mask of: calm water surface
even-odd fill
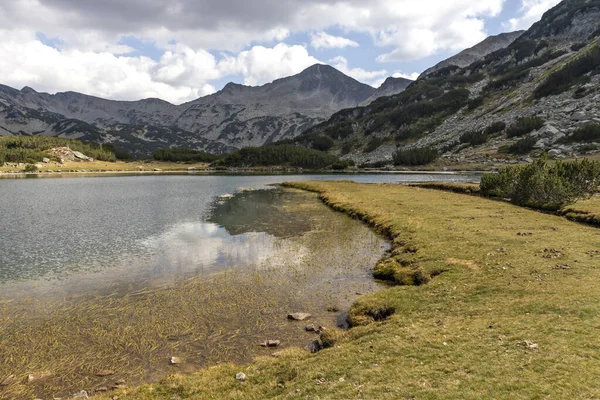
[[[255,214],[259,209],[267,216],[269,209],[244,201],[228,202],[227,209],[219,210],[217,217],[210,217],[211,209],[228,199],[219,200],[219,196],[236,193],[246,189],[264,189],[266,185],[287,180],[350,179],[359,182],[414,182],[434,180],[469,182],[479,178],[471,175],[391,174],[387,175],[302,175],[280,176],[197,176],[183,175],[78,177],[34,179],[0,179],[0,286],[19,282],[66,278],[69,274],[110,269],[111,277],[145,279],[194,273],[220,265],[241,263],[256,264],[274,251],[274,237],[286,233],[269,231],[276,228],[288,229],[287,234],[298,234],[307,228],[297,225],[280,225],[276,218],[261,219]],[[222,220],[230,223],[240,219],[246,220],[244,229],[227,229]]]

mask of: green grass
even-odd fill
[[[597,253],[600,246],[600,231],[554,216],[479,197],[398,185],[362,185],[349,182],[304,182],[289,185],[319,193],[322,200],[333,208],[362,219],[397,242],[411,242],[413,257],[426,274],[444,271],[422,286],[396,286],[359,298],[350,311],[351,318],[389,317],[350,329],[348,340],[314,355],[301,350],[288,349],[277,358],[259,358],[247,366],[219,365],[188,376],[178,375],[167,378],[160,384],[129,389],[116,393],[123,398],[225,398],[248,399],[277,398],[477,399],[486,398],[594,398],[600,396],[600,368],[597,333],[600,328],[600,257]],[[234,374],[241,371],[246,373],[249,380],[243,383],[234,380]],[[559,258],[547,258],[549,254],[557,254]]]

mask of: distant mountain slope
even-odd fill
[[[377,99],[381,97],[394,95],[400,93],[406,89],[413,81],[409,79],[404,78],[400,78],[388,77],[384,82],[375,92],[375,93],[365,100],[359,105],[364,106],[369,104]]]
[[[357,106],[375,93],[376,89],[361,83],[326,65],[315,65],[296,75],[281,79],[259,87],[251,87],[230,83],[217,93],[180,105],[174,105],[158,99],[146,99],[138,101],[113,101],[74,92],[67,92],[54,94],[40,93],[28,87],[18,90],[0,84],[0,134],[57,135],[118,144],[122,147],[135,150],[138,154],[147,154],[158,146],[183,145],[211,151],[223,152],[250,145],[260,145],[282,139],[294,137],[310,127],[329,118],[333,113],[342,109]]]
[[[483,41],[470,48],[466,49],[455,55],[443,61],[428,69],[421,74],[420,78],[446,67],[455,66],[463,68],[483,58],[489,54],[508,46],[524,33],[524,31],[514,31],[516,32],[504,33],[488,37]]]
[[[544,14],[543,18],[510,44],[464,67],[445,67],[422,76],[399,95],[380,98],[367,106],[348,109],[335,113],[329,120],[314,127],[294,140],[298,143],[311,147],[326,143],[332,152],[337,152],[359,163],[386,161],[390,162],[396,149],[434,148],[447,162],[457,164],[472,163],[483,164],[524,162],[546,150],[552,157],[577,157],[600,153],[600,0],[565,0]]]

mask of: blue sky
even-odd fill
[[[256,0],[249,2],[234,0],[130,0],[126,2],[111,0],[16,0],[0,4],[0,83],[16,87],[31,86],[37,90],[51,92],[73,90],[112,99],[133,100],[146,97],[158,97],[178,104],[221,89],[229,81],[250,85],[260,85],[282,77],[292,75],[317,62],[327,63],[362,82],[377,87],[388,75],[414,77],[427,68],[483,40],[486,36],[528,27],[559,0],[355,0]]]

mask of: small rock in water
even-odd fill
[[[115,372],[112,370],[101,370],[95,373],[95,375],[99,377],[104,377],[112,375],[114,375]]]
[[[238,373],[237,373],[235,377],[238,381],[245,381],[247,380],[247,376],[242,372]]]
[[[316,353],[321,350],[322,346],[320,342],[317,340],[315,340],[308,344],[305,348],[307,350],[311,353]]]
[[[307,313],[291,313],[286,317],[291,320],[295,320],[300,321],[305,320],[311,317],[311,315]]]
[[[84,390],[83,390],[78,393],[74,394],[72,398],[77,399],[87,399],[89,398],[88,393]]]
[[[15,380],[15,376],[12,374],[11,374],[0,382],[0,386],[8,386],[14,382]]]
[[[52,376],[52,372],[34,372],[36,373],[29,374],[27,378],[28,383],[30,383],[48,378]]]
[[[181,364],[182,361],[181,358],[177,357],[171,357],[170,362],[171,365],[174,365]]]

